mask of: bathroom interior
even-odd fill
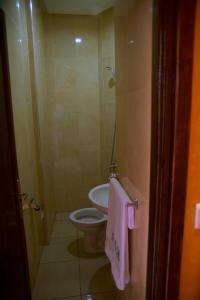
[[[18,168],[22,196],[23,214],[31,286],[33,300],[61,299],[76,300],[134,300],[145,299],[147,255],[150,162],[151,105],[151,77],[152,1],[148,0],[129,1],[125,0],[80,1],[26,0],[0,0],[0,6],[5,13],[13,112]],[[104,238],[107,215],[107,209],[103,203],[95,203],[95,194],[107,197],[109,176],[118,172],[121,182],[130,195],[134,195],[139,202],[137,229],[129,234],[130,250],[131,280],[124,292],[117,290],[111,273],[109,261],[104,252]],[[82,228],[78,221],[87,208],[86,216],[95,223],[95,234],[87,229]]]

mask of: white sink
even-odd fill
[[[90,190],[88,196],[92,203],[94,207],[105,214],[109,213],[108,212],[108,199],[109,189],[109,185],[108,183],[106,184],[99,185]]]

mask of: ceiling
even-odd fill
[[[114,0],[43,0],[46,8],[47,13],[66,14],[87,15],[94,15],[98,14],[114,5]]]

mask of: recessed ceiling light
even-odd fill
[[[82,43],[82,38],[80,37],[76,37],[75,39],[75,43],[78,44]]]
[[[33,5],[31,0],[30,2],[29,6],[30,4],[30,10],[32,15]]]

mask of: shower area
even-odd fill
[[[44,31],[46,46],[45,60],[46,70],[47,94],[45,104],[46,123],[45,138],[47,143],[46,147],[51,165],[52,180],[54,191],[55,207],[56,211],[74,210],[88,205],[87,193],[96,184],[107,182],[113,137],[115,108],[115,86],[110,86],[113,76],[107,67],[114,66],[114,41],[113,10],[109,9],[97,16],[86,16],[45,14],[44,21]]]
[[[104,5],[84,14],[78,6],[76,11],[56,11],[56,1],[24,0],[0,0],[0,7],[5,11],[12,99],[17,156],[20,184],[22,194],[23,214],[31,285],[34,300],[61,299],[77,300],[94,299],[115,299],[115,288],[110,271],[108,261],[104,254],[90,255],[84,252],[82,233],[71,224],[68,217],[69,213],[78,209],[92,207],[87,194],[94,186],[108,182],[111,155],[114,161],[113,139],[115,128],[115,76],[114,13],[112,1],[103,1]]]

